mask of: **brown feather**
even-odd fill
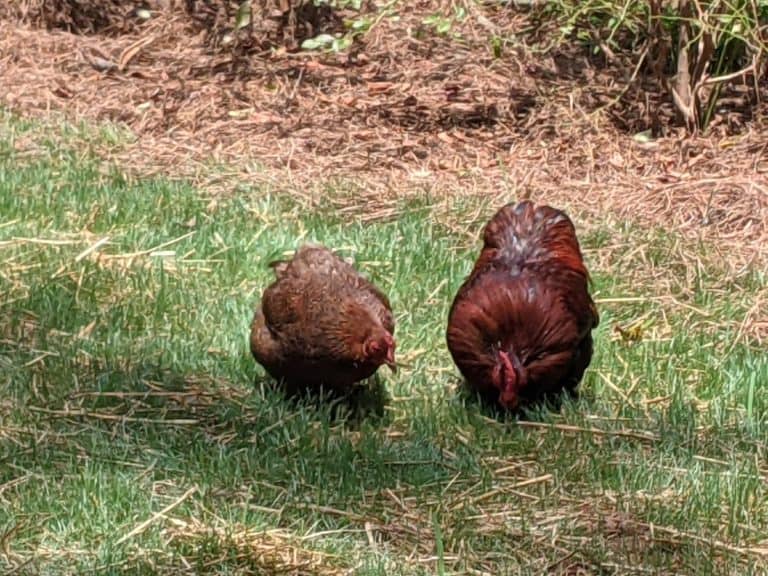
[[[300,248],[290,261],[273,263],[277,279],[264,291],[261,304],[253,319],[250,344],[253,356],[272,376],[294,386],[311,386],[324,385],[331,388],[343,388],[372,375],[385,360],[378,355],[372,355],[368,343],[372,341],[390,343],[394,354],[394,320],[388,299],[352,267],[325,247],[308,245]]]
[[[547,206],[536,207],[526,200],[515,206],[509,204],[498,211],[483,230],[484,245],[472,271],[457,293],[449,314],[447,341],[452,357],[469,385],[482,394],[496,397],[503,406],[513,408],[563,390],[575,390],[591,360],[593,345],[591,331],[599,322],[597,310],[588,290],[589,279],[572,222],[565,213]],[[499,374],[509,374],[511,364],[505,364],[505,355],[511,359],[513,373],[509,390],[504,391]]]

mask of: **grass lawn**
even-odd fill
[[[765,274],[754,269],[726,276],[712,248],[683,242],[670,231],[638,229],[625,221],[585,222],[573,213],[593,276],[602,322],[596,333],[596,353],[577,402],[524,424],[493,418],[457,391],[459,381],[443,340],[447,310],[479,247],[478,231],[496,208],[477,199],[423,198],[402,203],[392,218],[368,221],[364,209],[337,213],[291,198],[290,190],[236,189],[226,197],[209,198],[185,183],[129,177],[74,142],[92,141],[96,148],[114,135],[92,129],[42,126],[3,114],[0,125],[0,570],[24,574],[146,573],[419,575],[423,574],[765,574],[768,569],[768,470],[766,459],[768,356],[747,338],[757,293],[765,291]],[[389,294],[396,314],[399,360],[408,365],[395,375],[381,371],[388,398],[382,416],[333,418],[329,406],[289,402],[264,385],[264,372],[253,362],[246,342],[253,308],[272,274],[265,263],[309,240],[325,243],[347,256]],[[355,203],[340,191],[328,190],[337,205]]]

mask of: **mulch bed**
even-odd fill
[[[231,191],[236,180],[269,185],[319,202],[332,182],[341,182],[356,193],[333,199],[341,209],[371,215],[390,215],[404,195],[430,193],[437,196],[462,194],[485,195],[495,204],[527,195],[599,218],[629,218],[640,224],[675,226],[685,235],[715,241],[739,263],[768,259],[768,145],[761,116],[730,109],[719,115],[707,137],[689,138],[674,123],[671,108],[662,96],[625,90],[626,71],[619,63],[601,62],[579,51],[536,54],[520,41],[531,24],[526,14],[509,8],[475,6],[443,36],[424,21],[434,13],[451,14],[450,2],[413,1],[408,10],[376,19],[371,29],[344,53],[319,55],[280,47],[267,49],[238,39],[228,49],[198,20],[178,8],[157,9],[148,20],[76,34],[10,11],[8,0],[0,0],[0,58],[1,104],[19,113],[39,115],[61,112],[69,118],[114,122],[127,127],[137,136],[131,145],[103,152],[139,174],[163,173],[189,177],[212,192]],[[633,133],[645,125],[649,106],[659,106],[667,119],[663,137],[649,140]],[[489,37],[510,38],[495,55]],[[211,173],[211,162],[229,167]]]

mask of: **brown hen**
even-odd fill
[[[504,408],[512,409],[544,399],[553,399],[564,389],[573,395],[591,359],[593,350],[592,329],[598,325],[599,316],[588,290],[589,275],[585,267],[573,224],[565,212],[546,206],[535,207],[529,200],[515,205],[510,204],[500,209],[485,227],[483,248],[471,273],[457,293],[449,313],[447,343],[454,361],[470,387],[485,397],[494,399]]]
[[[301,247],[290,261],[272,262],[276,279],[265,291],[252,323],[250,343],[253,356],[273,378],[282,381],[292,389],[323,386],[329,389],[341,390],[372,375],[384,363],[394,370],[394,321],[389,302],[385,295],[347,263],[325,247],[306,245]]]

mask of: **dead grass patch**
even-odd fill
[[[238,573],[247,574],[283,574],[289,576],[313,575],[322,576],[332,576],[349,574],[342,559],[335,555],[321,552],[307,547],[308,537],[302,537],[280,530],[260,530],[234,525],[218,526],[202,523],[195,519],[172,518],[164,532],[169,543],[183,555],[183,549],[190,548],[195,551],[194,556],[185,564],[200,566],[216,566],[225,561],[238,565]],[[199,552],[200,548],[214,550],[208,558],[200,559]]]

